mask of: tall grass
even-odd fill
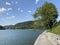
[[[52,29],[53,30],[49,29],[46,31],[50,32],[60,35],[60,24],[57,25],[52,28]]]

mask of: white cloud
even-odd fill
[[[3,12],[7,11],[6,10],[5,8],[0,8],[0,13]]]
[[[35,4],[36,2],[36,5],[39,1],[40,0],[36,0]]]
[[[11,16],[11,18],[15,18],[15,16]]]
[[[9,13],[6,13],[6,15],[9,15]]]
[[[7,9],[8,11],[13,10],[12,8],[9,8]]]
[[[20,10],[20,12],[23,12],[23,10]]]
[[[19,3],[17,2],[16,0],[15,4]]]
[[[31,13],[33,11],[29,10],[28,12]]]
[[[2,7],[1,9],[0,7],[0,13],[4,13],[2,12],[13,10],[12,8],[7,8],[7,9]]]
[[[4,13],[2,12],[13,10],[12,8],[7,8],[7,9],[2,7],[1,9],[0,7],[0,13]]]
[[[7,17],[7,19],[14,19],[16,17],[14,16],[11,16]]]
[[[20,9],[21,8],[18,8],[18,12]]]
[[[6,5],[11,5],[11,3],[7,2],[6,1]]]

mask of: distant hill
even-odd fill
[[[16,29],[32,29],[34,22],[35,21],[26,21],[28,22],[17,23],[15,26]]]
[[[6,29],[14,29],[14,25],[8,25],[4,26],[5,28]]]
[[[2,26],[0,26],[0,30],[6,29]]]
[[[32,29],[32,28],[34,21],[26,21],[28,22],[24,22],[18,23],[14,25],[9,25],[3,26],[7,29]]]
[[[28,21],[24,22],[18,23],[14,25],[10,25],[4,26],[6,29],[33,29],[33,26],[35,21]],[[39,27],[39,29],[43,29],[43,27]]]

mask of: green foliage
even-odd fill
[[[38,8],[34,15],[33,15],[35,19],[39,20],[40,18],[40,24],[46,28],[48,29],[53,27],[53,26],[56,22],[57,16],[58,18],[58,13],[55,5],[51,3],[46,2],[41,6],[43,7]]]
[[[0,30],[6,29],[2,26],[0,26]]]
[[[60,24],[55,26],[51,29],[53,30],[48,29],[47,31],[50,32],[60,35]]]
[[[11,25],[3,26],[7,29],[33,29],[33,26],[35,21],[28,21],[24,22],[18,23],[14,25]],[[40,29],[43,29],[43,27],[40,27]],[[36,29],[37,29],[37,28],[36,27]]]
[[[12,25],[3,26],[7,29],[14,29],[16,27],[13,25]]]
[[[32,28],[34,21],[28,21],[26,22],[18,23],[15,25],[15,29],[32,29]]]
[[[37,29],[44,30],[45,28],[41,25],[39,20],[36,20],[33,25],[33,29],[36,30]]]

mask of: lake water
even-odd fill
[[[31,31],[33,30],[0,30],[0,45],[33,45],[35,41],[39,34],[43,32],[43,30]]]

